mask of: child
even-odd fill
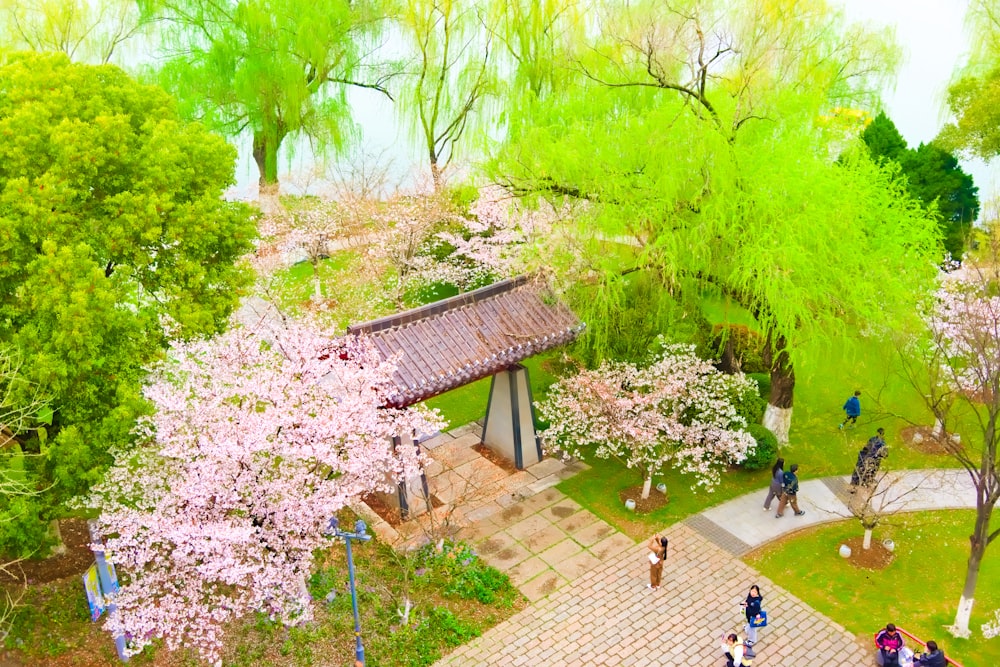
[[[845,420],[840,424],[838,428],[843,429],[849,422],[852,426],[856,425],[857,420],[861,413],[861,408],[859,398],[862,391],[858,390],[845,402],[843,409],[845,410],[846,416]]]

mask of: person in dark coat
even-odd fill
[[[776,518],[781,518],[786,505],[790,504],[792,507],[796,516],[804,515],[805,511],[799,509],[797,501],[797,493],[799,489],[799,481],[796,474],[799,467],[798,464],[792,464],[788,472],[784,472],[782,493],[777,510]]]
[[[943,652],[938,647],[935,641],[931,640],[926,643],[927,652],[925,652],[919,657],[915,659],[914,666],[927,667],[947,667],[947,660]]]
[[[758,628],[753,625],[753,620],[757,618],[762,612],[762,602],[763,598],[757,585],[752,585],[746,599],[742,604],[745,609],[745,613],[747,620],[746,631],[747,629],[747,645],[752,646],[758,641]]]
[[[780,499],[783,484],[784,468],[784,458],[778,458],[772,469],[771,479],[768,494],[764,502],[763,507],[764,511],[770,511],[771,502],[776,498]]]
[[[875,436],[869,439],[865,446],[859,451],[854,471],[851,480],[851,486],[855,488],[859,485],[870,486],[875,482],[875,477],[880,467],[881,460],[888,456],[888,448],[884,439],[884,429],[879,427]],[[856,490],[852,487],[851,491]]]

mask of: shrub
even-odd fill
[[[441,552],[436,552],[431,544],[424,548],[421,560],[426,567],[435,569],[436,573],[445,584],[445,593],[466,600],[476,600],[482,604],[511,603],[517,596],[516,590],[510,582],[508,576],[484,562],[464,543],[455,543],[447,542]]]
[[[759,470],[769,467],[776,458],[778,451],[778,444],[776,436],[768,429],[761,425],[752,422],[745,430],[754,437],[756,443],[753,449],[747,453],[747,458],[739,465],[747,470]]]
[[[733,392],[729,399],[736,410],[738,415],[742,417],[748,425],[759,424],[763,416],[767,403],[761,396],[756,381],[754,381],[754,388],[740,393]],[[752,377],[748,376],[752,380],[756,379]]]

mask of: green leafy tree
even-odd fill
[[[367,88],[388,95],[385,84],[391,71],[368,62],[367,55],[376,48],[385,23],[385,11],[380,0],[313,2],[309,0],[242,0],[219,3],[206,0],[140,0],[146,14],[159,22],[166,62],[161,71],[162,84],[179,98],[183,115],[199,119],[231,138],[248,131],[253,137],[252,153],[259,170],[261,186],[278,183],[278,154],[287,136],[308,135],[316,152],[344,147],[354,132],[347,96],[348,88]]]
[[[902,160],[902,156],[909,150],[907,142],[899,132],[892,120],[887,117],[884,112],[880,112],[871,123],[867,125],[860,136],[874,159],[888,159],[898,163]]]
[[[199,125],[180,122],[173,101],[161,89],[137,83],[116,67],[76,65],[63,54],[19,54],[0,67],[0,329],[0,340],[21,355],[25,377],[51,399],[51,427],[23,440],[26,451],[43,455],[42,479],[55,484],[49,499],[54,501],[79,492],[98,480],[110,457],[107,449],[128,442],[136,416],[147,409],[139,393],[142,368],[160,355],[170,336],[188,337],[215,332],[223,327],[249,277],[235,262],[250,250],[256,229],[246,206],[221,200],[222,191],[232,182],[235,150]]]
[[[764,425],[787,442],[793,403],[797,349],[804,339],[850,340],[853,328],[876,322],[882,329],[896,318],[912,316],[915,296],[932,279],[939,250],[935,224],[887,170],[856,148],[835,161],[846,132],[820,118],[834,108],[872,103],[894,53],[885,37],[848,26],[824,2],[787,1],[763,3],[608,3],[598,18],[602,37],[576,61],[581,84],[536,106],[520,130],[500,151],[492,167],[495,177],[518,194],[585,200],[576,228],[555,236],[543,257],[569,283],[585,283],[576,304],[590,325],[590,346],[607,346],[607,332],[600,331],[609,313],[627,306],[622,275],[643,271],[659,282],[662,299],[682,299],[692,311],[706,294],[724,296],[750,311],[764,337],[763,357],[772,378]]]
[[[936,141],[948,150],[958,150],[966,154],[989,160],[1000,155],[1000,0],[972,0],[969,5],[967,20],[971,34],[970,44],[972,48],[968,62],[957,74],[957,79],[949,88],[947,102],[954,119],[944,127]]]
[[[945,247],[953,258],[961,259],[964,253],[965,240],[979,211],[978,189],[973,183],[972,177],[963,171],[954,155],[936,144],[921,144],[915,149],[909,149],[894,124],[884,113],[880,113],[861,135],[873,158],[891,160],[899,165],[910,194],[940,215],[940,225]]]

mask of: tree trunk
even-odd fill
[[[651,488],[651,476],[646,476],[644,480],[642,492],[641,497],[643,499],[648,499],[650,494]]]
[[[319,270],[319,264],[318,260],[313,260],[311,263],[313,271],[314,294],[313,298],[315,302],[319,303],[322,299],[322,288]]]
[[[443,186],[443,172],[439,166],[438,167],[436,156],[431,155],[430,168],[435,192],[440,192]]]
[[[993,506],[985,503],[981,498],[978,504],[976,522],[974,532],[970,537],[970,555],[967,562],[967,568],[964,586],[953,625],[948,628],[949,632],[956,637],[968,638],[970,634],[969,625],[981,563],[988,543],[987,539]]]
[[[793,396],[795,380],[793,368],[788,356],[784,337],[769,331],[763,351],[763,359],[770,369],[771,389],[762,424],[774,433],[779,443],[788,444],[793,405]]]
[[[267,121],[264,128],[254,131],[252,154],[259,171],[259,183],[261,187],[278,184],[278,173],[277,157],[280,146],[287,133],[281,121],[276,121],[272,127],[268,127]]]
[[[735,348],[734,337],[730,334],[726,339],[725,345],[719,362],[717,366],[719,371],[730,375],[738,373],[742,371],[740,359],[737,357]]]
[[[863,544],[862,546],[864,550],[870,549],[873,530],[872,528],[866,528],[864,535]]]

